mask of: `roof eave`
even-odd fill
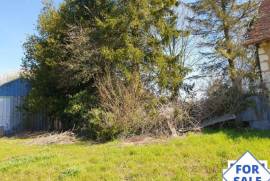
[[[256,39],[250,39],[245,41],[243,44],[245,46],[256,45],[264,43],[262,42],[270,41],[270,37],[266,38]]]

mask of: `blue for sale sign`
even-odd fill
[[[236,161],[229,161],[228,164],[228,168],[223,170],[223,181],[270,181],[270,171],[267,166],[267,161],[260,161],[255,158],[250,152],[247,152]]]

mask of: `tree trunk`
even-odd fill
[[[177,86],[173,88],[171,97],[171,101],[176,102],[178,101],[179,96],[179,92],[180,86]]]
[[[173,137],[177,137],[178,136],[177,131],[175,127],[170,121],[169,119],[167,122],[167,123]]]
[[[225,18],[223,21],[223,31],[225,39],[225,44],[227,51],[227,55],[229,56],[227,60],[229,64],[229,76],[232,82],[232,86],[236,88],[237,90],[242,91],[241,80],[237,75],[237,74],[234,61],[236,61],[231,57],[232,51],[231,47],[230,49],[231,37],[229,31],[230,31],[230,27],[228,21],[227,23]],[[222,1],[222,10],[224,14],[227,14],[226,7],[227,2],[226,1]]]
[[[231,59],[228,59],[229,65],[229,76],[232,82],[232,86],[237,89],[237,90],[241,92],[242,90],[242,82],[241,78],[237,76],[236,69],[234,63],[235,62]],[[229,49],[228,51],[230,51]]]

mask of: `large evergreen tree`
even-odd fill
[[[98,106],[98,97],[96,93],[95,80],[108,72],[128,84],[134,84],[139,90],[150,86],[150,84],[161,91],[165,91],[174,96],[173,91],[176,91],[183,80],[183,66],[176,61],[176,56],[167,54],[163,51],[172,41],[180,35],[176,25],[177,18],[173,9],[177,4],[176,0],[142,0],[138,1],[134,0],[129,1],[119,0],[65,0],[62,4],[59,9],[54,8],[51,3],[46,3],[43,11],[40,16],[38,26],[38,35],[31,36],[25,44],[25,57],[23,61],[24,74],[32,83],[32,90],[26,102],[26,108],[30,111],[45,111],[50,117],[52,121],[59,120],[65,128],[70,128],[74,126],[81,126],[87,118],[87,114],[91,108]]]

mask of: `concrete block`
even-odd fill
[[[263,71],[268,71],[269,70],[269,66],[268,62],[261,62],[260,64],[262,72]]]
[[[267,61],[269,60],[269,58],[267,54],[261,54],[260,56],[259,54],[260,62]]]
[[[259,48],[259,55],[261,55],[266,53],[264,49],[263,48]]]
[[[270,124],[269,120],[261,120],[259,121],[255,121],[250,124],[251,128],[259,130],[269,130],[270,128]]]
[[[239,121],[248,122],[253,122],[258,120],[257,113],[256,115],[256,111],[255,109],[250,107],[251,108],[248,108],[244,111],[240,113],[237,117],[237,118]]]
[[[266,82],[270,82],[270,72],[262,72],[263,81],[266,83]]]
[[[264,97],[257,96],[253,96],[246,99],[248,101],[250,101],[250,107],[249,107],[244,111],[239,114],[238,115],[238,120],[240,121],[249,122],[250,127],[254,129],[263,130],[270,130],[270,108],[269,101]]]
[[[270,82],[265,82],[265,85],[268,90],[270,90]]]

